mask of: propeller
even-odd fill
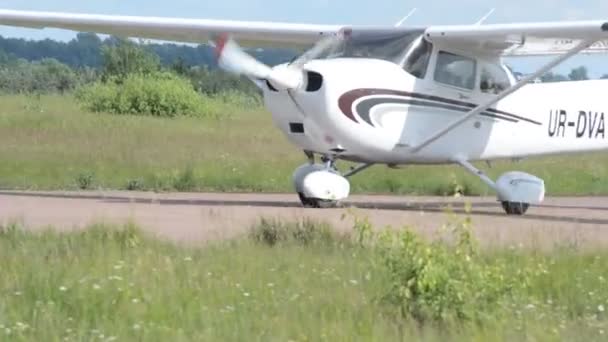
[[[292,90],[297,89],[303,84],[304,76],[301,68],[277,67],[273,68],[259,61],[247,53],[232,39],[227,35],[223,35],[216,41],[216,57],[221,68],[233,73],[257,79],[264,79],[271,83],[277,90]]]
[[[220,36],[215,43],[215,51],[219,66],[229,72],[249,77],[255,79],[263,79],[268,81],[278,90],[295,90],[301,88],[305,81],[305,75],[302,68],[308,62],[313,59],[317,58],[324,53],[335,47],[352,33],[350,29],[343,29],[338,34],[329,36],[321,40],[305,53],[293,62],[288,65],[282,65],[275,67],[271,67],[261,62],[245,52],[229,35],[225,34]]]

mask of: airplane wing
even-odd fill
[[[585,40],[591,40],[595,43],[580,53],[608,53],[608,21],[576,21],[568,22],[476,25],[442,26],[429,27],[425,32],[428,40],[465,49],[472,49],[483,53],[514,57],[519,56],[529,56],[560,55],[566,53]]]
[[[55,28],[86,32],[101,33],[126,37],[131,37],[192,43],[206,43],[223,34],[229,34],[242,45],[253,46],[279,45],[284,46],[304,46],[314,44],[327,35],[335,35],[343,26],[329,25],[299,24],[268,22],[253,22],[151,17],[118,16],[47,12],[16,11],[0,9],[0,25],[42,29],[43,28]]]

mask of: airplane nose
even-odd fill
[[[302,89],[305,82],[306,81],[304,73],[300,68],[294,68],[284,64],[283,65],[279,65],[273,68],[270,73],[266,78],[269,83],[277,90],[293,90]]]
[[[286,89],[281,85],[277,84],[270,79],[266,81],[269,89],[274,92],[277,92],[281,90],[299,90],[311,93],[318,92],[323,86],[324,82],[324,78],[322,74],[318,72],[305,70],[301,71],[277,66],[276,69],[277,74],[281,73],[283,74],[282,78],[285,79],[289,77],[293,80],[291,84],[297,84],[297,87]]]

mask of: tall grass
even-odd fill
[[[35,97],[21,96],[0,96],[0,188],[25,189],[77,189],[82,187],[83,176],[88,189],[97,188],[151,190],[183,190],[292,192],[291,175],[294,169],[305,161],[303,154],[274,127],[271,117],[256,100],[228,93],[222,98],[204,98],[210,112],[219,113],[216,118],[191,118],[183,117],[172,119],[94,114],[81,110],[72,97],[48,96]],[[352,191],[358,193],[374,193],[450,195],[455,193],[474,194],[492,194],[478,179],[455,166],[414,166],[398,171],[377,166],[352,178]],[[554,195],[608,194],[608,156],[602,153],[575,156],[542,158],[515,164],[508,162],[496,163],[489,173],[493,178],[505,171],[517,169],[535,174],[546,180],[549,194]]]
[[[139,340],[154,341],[177,340],[306,340],[545,341],[566,340],[603,341],[608,331],[607,309],[608,305],[608,254],[566,249],[543,253],[513,249],[480,252],[468,232],[468,222],[457,222],[435,241],[422,240],[407,231],[379,231],[360,220],[351,236],[336,235],[328,225],[308,221],[288,223],[265,220],[251,230],[249,237],[197,247],[184,247],[148,237],[131,224],[120,227],[97,225],[83,232],[61,233],[28,233],[16,225],[0,228],[0,296],[0,340]]]

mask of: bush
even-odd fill
[[[489,263],[479,254],[470,229],[470,222],[468,218],[464,222],[448,227],[453,234],[448,241],[440,239],[430,242],[425,241],[409,230],[401,231],[388,231],[381,233],[370,233],[370,226],[364,221],[358,221],[356,228],[359,238],[376,250],[377,264],[386,276],[386,287],[381,295],[383,301],[398,308],[404,319],[412,319],[420,324],[433,323],[449,324],[476,323],[483,323],[496,316],[503,304],[512,300],[514,296],[524,290],[526,273],[510,274],[505,261]]]
[[[70,91],[74,89],[86,79],[91,72],[88,70],[78,73],[67,66],[53,59],[45,59],[39,62],[29,62],[20,60],[0,66],[0,91],[4,93],[62,93]]]
[[[115,79],[104,83],[98,82],[81,88],[77,93],[77,98],[84,106],[88,110],[95,112],[105,112],[115,114],[148,115],[163,117],[175,117],[184,115],[191,116],[210,116],[214,113],[205,106],[201,98],[188,81],[173,74],[165,72],[160,72],[149,76],[134,74],[122,79]]]
[[[320,245],[331,246],[342,240],[336,233],[334,233],[329,225],[308,220],[304,220],[294,223],[287,223],[265,219],[262,219],[259,224],[253,227],[250,232],[250,237],[254,242],[270,246],[274,246],[284,244],[293,244],[301,246]]]

